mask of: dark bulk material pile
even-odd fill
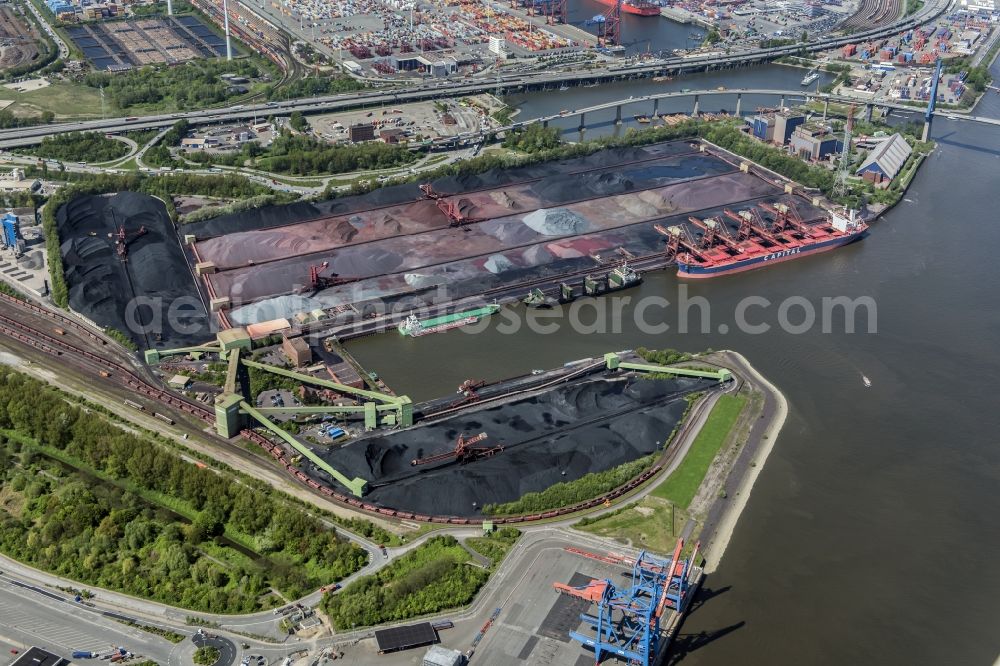
[[[58,211],[57,220],[71,308],[102,326],[116,329],[127,334],[141,347],[167,348],[201,343],[212,336],[208,315],[199,295],[163,202],[143,194],[124,192],[111,196],[86,196],[76,198]],[[123,227],[126,234],[127,261],[121,261],[116,252],[115,236],[119,227]],[[125,318],[134,311],[133,320],[140,326],[131,326]],[[130,308],[136,296],[143,297]]]
[[[546,278],[595,269],[595,257],[608,262],[622,247],[640,258],[661,252],[664,240],[652,225],[688,225],[688,215],[721,216],[723,208],[757,200],[779,201],[787,198],[775,184],[738,170],[734,165],[680,141],[641,148],[610,150],[584,158],[472,176],[443,178],[433,183],[434,192],[451,196],[447,204],[473,223],[455,229],[434,200],[424,198],[415,184],[382,189],[363,196],[263,210],[194,225],[197,259],[214,263],[218,272],[207,277],[215,293],[232,299],[231,321],[240,325],[290,316],[301,310],[355,304],[363,311],[380,298],[390,304],[405,298],[427,303],[445,285],[450,299],[473,296],[535,278]],[[327,263],[327,272],[353,281],[314,292],[308,285],[310,267]],[[819,216],[820,212],[799,202],[799,211],[808,220]]]
[[[667,439],[686,409],[685,395],[708,386],[704,379],[644,380],[621,378],[613,380],[587,379],[514,402],[467,413],[434,424],[358,441],[340,449],[317,453],[349,477],[368,478],[370,490],[365,501],[418,513],[477,516],[484,504],[514,501],[527,492],[540,491],[558,482],[575,480],[589,473],[603,471],[652,453]],[[504,446],[502,453],[462,465],[451,461],[413,467],[411,460],[453,450],[459,435],[470,437],[484,431],[489,437],[476,446]],[[319,478],[323,473],[312,471]]]

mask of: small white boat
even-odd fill
[[[871,380],[866,376],[862,374],[862,379],[865,387],[869,389],[872,385],[872,384]]]

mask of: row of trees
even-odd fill
[[[403,146],[387,144],[375,141],[345,146],[333,146],[306,135],[282,132],[267,149],[255,142],[245,144],[240,151],[227,155],[209,154],[201,151],[188,155],[189,160],[205,164],[223,164],[233,166],[249,165],[275,173],[308,176],[390,168],[410,164],[420,156]]]
[[[324,603],[325,610],[336,629],[343,631],[358,626],[367,626],[406,619],[464,605],[470,602],[489,576],[487,571],[467,564],[469,555],[453,536],[438,536],[431,539],[375,574],[355,581],[336,594],[326,596]]]
[[[544,127],[537,122],[524,128],[512,131],[507,134],[502,145],[506,148],[528,153],[533,153],[556,148],[561,145],[560,129],[553,127]]]
[[[130,151],[127,144],[110,138],[99,132],[71,132],[46,137],[42,140],[41,144],[30,151],[33,155],[44,158],[68,161],[78,161],[101,162],[109,161],[123,157]]]
[[[45,111],[39,116],[22,116],[16,115],[6,108],[0,111],[0,129],[8,129],[31,126],[39,124],[47,124],[53,122],[55,115],[53,111]]]
[[[330,77],[309,77],[295,80],[271,88],[268,93],[268,100],[278,101],[355,91],[364,88],[364,84],[349,77]]]
[[[626,463],[602,472],[590,473],[574,481],[557,483],[543,491],[526,493],[519,500],[501,504],[485,504],[482,511],[488,515],[513,515],[533,513],[564,507],[602,495],[622,485],[642,473],[652,465],[657,454],[651,455]]]
[[[244,478],[238,483],[226,473],[198,467],[146,436],[109,427],[105,417],[68,402],[65,395],[39,381],[0,367],[0,429],[28,437],[123,487],[164,501],[177,511],[194,518],[186,527],[158,512],[141,509],[142,502],[117,488],[105,492],[96,483],[59,483],[60,491],[39,487],[25,496],[39,501],[21,515],[0,511],[0,547],[11,556],[94,585],[100,585],[196,609],[224,612],[252,610],[260,605],[259,596],[270,584],[291,598],[351,574],[365,564],[367,554],[261,482]],[[258,558],[252,563],[236,560],[230,567],[221,569],[202,556],[203,542],[225,535],[253,548]]]
[[[688,353],[669,348],[657,350],[651,350],[644,347],[638,347],[635,352],[645,360],[651,363],[662,365],[669,365],[690,360],[693,357]]]

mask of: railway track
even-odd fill
[[[214,410],[168,391],[147,380],[122,363],[93,352],[64,338],[65,332],[71,330],[77,335],[106,346],[107,341],[83,325],[66,316],[0,293],[0,302],[46,318],[65,326],[64,333],[50,332],[4,314],[0,314],[0,333],[44,353],[58,358],[71,354],[98,369],[101,378],[127,388],[144,397],[189,414],[209,424],[214,423]],[[545,520],[574,513],[604,504],[630,492],[656,475],[662,469],[663,459],[635,478],[613,490],[600,496],[559,509],[531,514],[493,518],[469,518],[441,515],[433,516],[374,505],[339,492],[307,475],[290,462],[287,450],[255,430],[245,429],[239,434],[245,439],[263,448],[294,478],[326,498],[364,513],[380,517],[438,524],[465,525],[477,525],[488,519],[497,524],[514,524]]]

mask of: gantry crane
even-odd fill
[[[469,438],[459,436],[454,450],[448,452],[411,460],[411,466],[416,466],[451,460],[464,464],[476,460],[487,457],[491,457],[503,451],[503,445],[491,447],[476,447],[472,445],[486,439],[488,435],[484,432]]]
[[[604,20],[598,24],[598,44],[603,47],[614,46],[621,46],[621,22],[622,0],[616,0],[615,4],[604,14]]]
[[[692,587],[692,579],[697,575],[693,569],[699,548],[697,544],[690,558],[681,560],[684,541],[679,539],[671,558],[664,560],[642,552],[632,565],[631,582],[618,587],[610,580],[595,580],[584,586],[575,588],[559,583],[553,585],[558,591],[589,601],[597,606],[597,615],[580,614],[584,624],[595,630],[593,635],[571,631],[569,637],[593,649],[596,662],[601,663],[605,656],[616,655],[632,665],[651,666],[658,661],[662,638],[661,621],[667,610],[680,611],[687,607]]]

